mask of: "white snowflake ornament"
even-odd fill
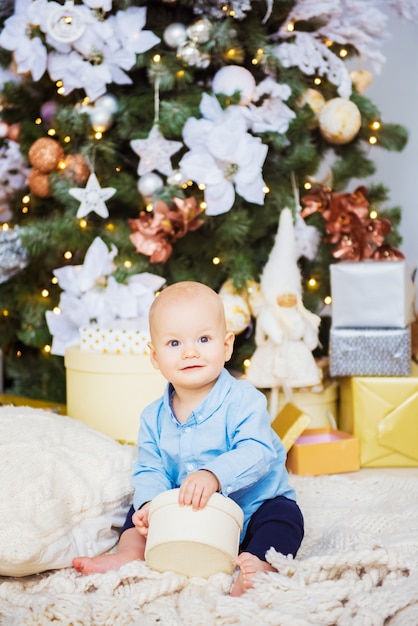
[[[82,218],[93,212],[106,219],[109,215],[109,212],[106,206],[105,201],[112,197],[116,191],[114,187],[101,188],[97,178],[93,171],[90,175],[85,188],[73,188],[69,189],[69,193],[81,203],[77,213],[77,218]]]
[[[183,146],[182,142],[166,140],[160,131],[157,125],[154,125],[149,134],[148,139],[140,139],[132,140],[130,144],[135,153],[140,157],[137,173],[140,176],[147,174],[155,170],[168,176],[172,173],[173,169],[171,162],[171,156],[180,150]]]

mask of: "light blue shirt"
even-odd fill
[[[282,495],[295,500],[295,492],[288,482],[288,474],[285,466],[286,452],[281,441],[271,427],[264,394],[247,381],[235,379],[225,368],[211,391],[190,415],[186,423],[179,422],[171,409],[172,384],[168,384],[163,396],[147,407],[141,415],[138,441],[138,456],[134,466],[133,477],[134,495],[133,504],[136,509],[163,491],[179,487],[189,473],[202,469],[209,470],[215,474],[221,486],[221,493],[232,499],[244,510],[243,540],[250,517],[266,500]]]

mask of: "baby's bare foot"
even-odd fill
[[[92,558],[83,556],[74,558],[72,564],[75,570],[82,574],[104,573],[110,570],[118,570],[122,566],[130,562],[137,560],[144,560],[145,538],[134,528],[130,528],[121,534],[117,552],[110,554],[104,554]]]
[[[136,559],[128,553],[124,553],[118,552],[118,553],[106,555],[101,555],[93,558],[87,557],[77,557],[73,559],[72,564],[75,570],[80,573],[85,575],[95,573],[104,573],[111,570],[118,570],[123,565]]]
[[[230,594],[232,596],[239,596],[249,589],[253,587],[253,578],[257,573],[265,571],[275,571],[273,567],[268,563],[260,559],[256,556],[247,552],[242,552],[236,560],[236,565],[241,569],[232,588]]]

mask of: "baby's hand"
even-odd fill
[[[217,478],[212,472],[206,470],[199,470],[192,473],[187,476],[180,487],[179,497],[178,501],[180,505],[192,505],[193,510],[203,509],[206,505],[211,495],[217,491],[221,487]]]
[[[135,512],[132,517],[132,521],[134,525],[141,535],[146,537],[148,533],[149,521],[149,514],[150,502],[145,503],[140,509]]]

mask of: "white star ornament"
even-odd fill
[[[149,173],[155,170],[168,176],[172,173],[173,169],[171,162],[171,157],[183,147],[183,142],[166,140],[160,131],[157,125],[154,125],[149,134],[148,138],[144,139],[131,140],[131,146],[133,150],[140,158],[137,172],[139,176]]]
[[[114,187],[101,188],[99,183],[95,174],[91,173],[84,189],[80,188],[73,188],[69,189],[69,193],[81,202],[77,214],[77,218],[82,218],[93,212],[106,219],[109,215],[109,212],[106,206],[105,201],[112,197],[116,191]]]

